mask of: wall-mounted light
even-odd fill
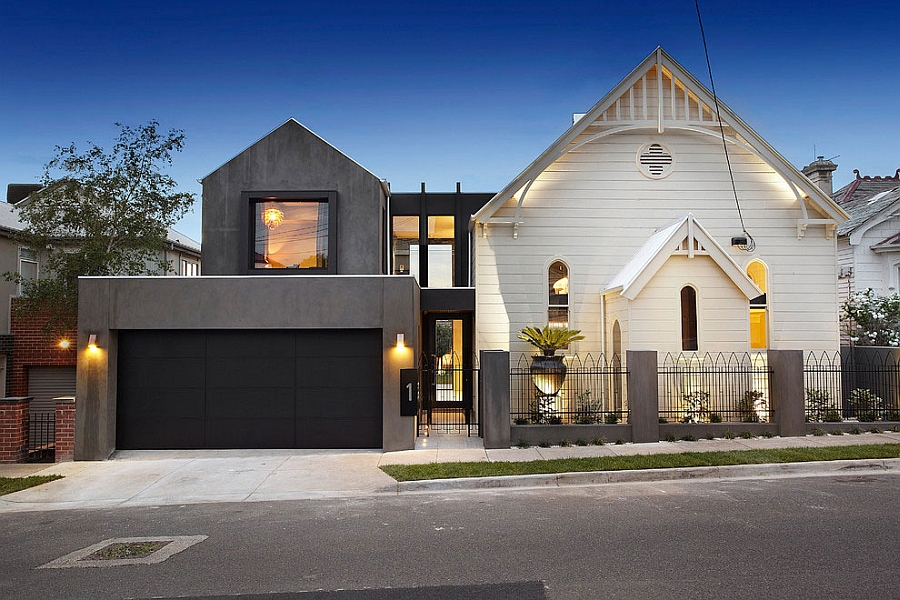
[[[405,334],[403,333],[397,333],[396,338],[396,347],[399,348],[404,348],[405,346]]]
[[[69,348],[70,346],[70,341],[67,339],[63,339],[58,343],[58,347],[65,350]]]
[[[97,342],[97,335],[95,334],[89,334],[88,347],[89,351],[95,351],[98,349]]]

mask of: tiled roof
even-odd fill
[[[893,176],[887,176],[883,177],[879,176],[861,176],[859,170],[853,170],[856,175],[856,179],[833,194],[832,199],[846,209],[845,204],[859,200],[869,198],[874,195],[900,186],[900,169],[898,169]]]
[[[846,203],[842,203],[841,207],[852,217],[838,226],[837,231],[839,235],[848,235],[872,217],[900,201],[900,182],[893,181],[893,187],[875,194],[859,198]]]

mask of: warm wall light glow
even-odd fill
[[[62,349],[68,349],[70,345],[70,344],[69,340],[65,339],[64,339],[59,342],[58,346]]]
[[[396,337],[396,344],[397,348],[404,348],[405,346],[405,334],[403,333],[398,333]]]
[[[97,335],[95,334],[90,334],[89,336],[88,345],[88,349],[91,351],[95,351],[98,349],[96,341],[97,341]]]

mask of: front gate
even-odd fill
[[[478,401],[479,371],[475,359],[462,360],[456,353],[450,355],[438,356],[423,356],[420,362],[420,400],[418,424],[418,435],[427,436],[433,433],[456,434],[465,434],[469,436],[481,436],[480,421],[480,405]]]

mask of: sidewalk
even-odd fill
[[[886,461],[841,461],[834,463],[796,463],[792,465],[758,465],[605,473],[553,475],[398,483],[379,469],[379,465],[466,461],[524,461],[559,458],[778,448],[900,443],[900,433],[891,433],[791,438],[766,438],[594,446],[484,450],[481,439],[444,435],[419,439],[416,450],[388,453],[377,451],[303,450],[139,451],[119,451],[108,461],[63,463],[52,465],[0,465],[0,477],[18,477],[34,474],[61,474],[64,479],[0,497],[0,512],[9,512],[109,507],[127,507],[220,502],[247,502],[366,496],[415,491],[591,484],[630,481],[656,481],[690,477],[769,477],[788,474],[833,474],[850,467],[875,470],[900,469],[900,458]]]

